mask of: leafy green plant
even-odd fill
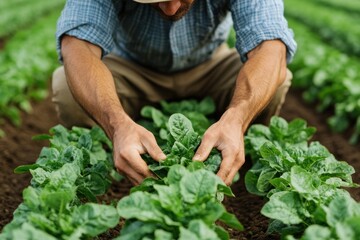
[[[201,162],[197,164],[190,164],[187,170],[184,166],[178,165],[172,165],[169,170],[167,175],[163,180],[163,184],[155,184],[150,186],[155,190],[151,192],[135,190],[128,196],[120,200],[118,204],[118,212],[121,217],[127,219],[125,224],[118,239],[182,239],[188,238],[193,239],[229,239],[229,234],[221,227],[214,224],[218,220],[238,230],[244,229],[235,216],[227,212],[223,205],[217,199],[217,193],[224,193],[233,197],[231,189],[224,184],[220,178],[210,171],[204,169]]]
[[[104,150],[104,143],[111,150],[111,144],[101,129],[97,127],[90,130],[76,127],[70,132],[60,125],[50,129],[51,135],[42,135],[35,138],[40,139],[50,139],[50,146],[43,148],[38,159],[35,164],[20,166],[14,170],[18,173],[30,172],[32,176],[31,185],[23,191],[23,202],[14,213],[14,218],[12,222],[6,225],[0,237],[2,239],[80,239],[86,236],[94,237],[118,224],[119,217],[114,206],[109,206],[92,203],[82,203],[89,201],[97,202],[96,196],[104,194],[109,187],[113,178],[119,180],[119,176],[113,168],[111,155]]]
[[[155,125],[167,127],[162,129],[162,138],[167,140],[167,144],[163,146],[163,150],[167,157],[164,161],[157,163],[148,158],[149,168],[157,175],[158,179],[148,178],[139,186],[132,189],[130,196],[121,199],[118,204],[118,214],[127,220],[118,239],[216,239],[229,239],[229,233],[219,226],[215,225],[215,221],[221,221],[238,230],[243,230],[242,226],[234,215],[228,213],[220,202],[223,198],[223,194],[233,196],[231,189],[224,184],[220,178],[215,175],[221,162],[220,154],[215,150],[205,163],[192,161],[192,158],[201,139],[199,135],[194,129],[191,121],[182,114],[176,113],[170,116],[167,123],[163,124],[159,119],[165,119],[164,115],[151,108]]]
[[[47,1],[47,5],[54,5],[58,11],[54,11],[51,15],[40,19],[29,28],[18,32],[7,42],[4,48],[0,53],[0,121],[6,118],[18,127],[21,124],[20,111],[31,112],[31,107],[30,100],[37,100],[44,99],[47,94],[47,81],[52,72],[57,66],[57,58],[54,46],[55,42],[53,35],[55,30],[56,21],[60,13],[60,8],[64,2],[52,1]],[[38,16],[32,10],[30,12],[32,16]]]
[[[318,4],[312,0],[305,0],[301,1],[293,0],[285,0],[285,11],[286,15],[297,19],[307,25],[318,34],[326,41],[338,49],[350,55],[360,56],[360,47],[358,43],[358,40],[360,36],[360,29],[352,23],[359,22],[360,16],[351,15],[345,12],[338,11],[338,9],[331,8]],[[298,10],[302,8],[302,12]]]
[[[356,144],[360,135],[360,86],[359,82],[360,70],[360,65],[358,60],[347,56],[340,52],[336,49],[326,45],[313,33],[311,33],[307,27],[288,17],[289,24],[296,34],[296,40],[299,46],[299,50],[290,67],[294,74],[293,82],[295,86],[304,90],[303,97],[308,102],[317,104],[317,110],[320,112],[327,110],[333,111],[333,115],[329,117],[328,123],[332,130],[338,132],[342,132],[349,129],[352,133],[349,143]]]
[[[52,11],[55,10],[64,5],[65,1],[61,0],[48,1],[44,0],[34,0],[30,2],[22,0],[16,0],[14,1],[2,1],[0,4],[0,8],[2,12],[0,16],[0,38],[2,38],[12,34],[13,33],[31,22]]]
[[[262,208],[261,213],[272,219],[268,232],[281,232],[285,236],[295,234],[302,234],[309,226],[318,224],[326,226],[324,218],[324,212],[331,208],[334,199],[343,198],[350,198],[348,193],[340,187],[358,187],[352,181],[351,175],[355,172],[353,168],[345,162],[337,161],[333,155],[323,146],[317,142],[307,143],[314,132],[314,128],[308,128],[305,121],[298,119],[288,123],[283,119],[278,117],[272,117],[269,127],[258,125],[251,126],[245,139],[247,153],[251,156],[254,163],[253,167],[246,173],[245,180],[246,187],[249,192],[262,196],[266,196],[269,200]],[[306,230],[310,235],[310,230]]]
[[[319,3],[320,6],[326,5],[331,7],[337,10],[342,10],[347,13],[352,13],[355,15],[360,15],[360,3],[359,1],[347,0],[337,1],[339,0],[315,0],[315,2]]]

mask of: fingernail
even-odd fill
[[[198,161],[202,158],[201,157],[200,154],[195,154],[193,158],[193,160]]]
[[[165,160],[166,158],[166,156],[163,152],[162,155],[161,153],[159,157],[160,159],[161,160]]]

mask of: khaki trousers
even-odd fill
[[[134,119],[138,119],[141,108],[145,105],[150,105],[157,106],[157,103],[161,100],[175,101],[183,99],[201,99],[207,96],[212,97],[215,101],[217,109],[217,117],[219,117],[226,109],[232,97],[238,73],[242,65],[239,55],[235,49],[229,49],[224,43],[214,53],[210,59],[194,68],[176,73],[165,73],[157,72],[139,65],[133,62],[111,55],[106,56],[103,60],[104,64],[108,67],[112,74],[114,79],[118,96],[125,111]],[[52,99],[55,105],[60,120],[66,127],[79,126],[90,126],[95,124],[74,99],[67,84],[64,68],[60,67],[53,74],[52,85],[53,95]],[[271,116],[279,114],[287,92],[291,84],[292,73],[288,71],[285,82],[280,86],[269,104],[266,108],[257,118],[256,122],[267,124]]]

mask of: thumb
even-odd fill
[[[208,157],[211,151],[214,147],[215,145],[215,141],[216,140],[205,137],[204,137],[202,141],[193,158],[194,161],[205,161]]]
[[[146,151],[154,160],[158,161],[165,160],[166,158],[166,156],[158,145],[156,141],[154,136],[153,135],[149,138],[143,139],[143,141],[142,141]]]

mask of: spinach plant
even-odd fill
[[[261,213],[272,219],[268,232],[281,232],[285,236],[295,234],[300,234],[311,225],[327,224],[323,217],[336,199],[349,199],[348,193],[340,187],[358,187],[352,181],[351,175],[355,172],[353,167],[345,162],[339,161],[323,146],[318,142],[307,143],[314,132],[314,128],[307,128],[305,121],[297,119],[289,123],[278,117],[272,117],[269,127],[254,125],[250,128],[246,137],[247,152],[252,158],[254,165],[246,174],[245,179],[246,188],[251,193],[266,197],[270,200],[263,206]]]
[[[191,121],[182,114],[176,113],[170,116],[166,125],[155,119],[165,119],[165,117],[154,118],[155,124],[161,127],[163,138],[168,142],[162,147],[168,158],[158,164],[147,156],[149,167],[158,177],[158,179],[148,178],[139,186],[133,188],[130,195],[120,200],[118,204],[118,214],[127,220],[118,239],[184,239],[188,238],[195,239],[229,239],[229,234],[222,227],[215,225],[215,221],[220,221],[238,230],[243,230],[242,226],[234,215],[227,212],[221,202],[224,194],[233,196],[231,189],[224,184],[220,178],[215,175],[221,161],[220,152],[214,151],[205,163],[192,161],[193,154],[202,139],[194,129]],[[155,116],[163,116],[159,110]]]
[[[2,239],[81,239],[85,237],[94,237],[117,225],[120,218],[114,206],[110,206],[87,202],[88,201],[96,202],[96,196],[106,193],[113,178],[120,179],[113,168],[111,156],[104,149],[104,143],[110,150],[111,144],[101,129],[96,127],[90,130],[75,127],[71,132],[59,125],[50,130],[51,135],[41,135],[36,139],[50,139],[50,147],[43,148],[38,159],[35,164],[16,167],[15,172],[20,173],[29,171],[32,175],[31,185],[23,191],[23,202],[14,213],[14,219],[10,224],[6,225],[0,237]]]

